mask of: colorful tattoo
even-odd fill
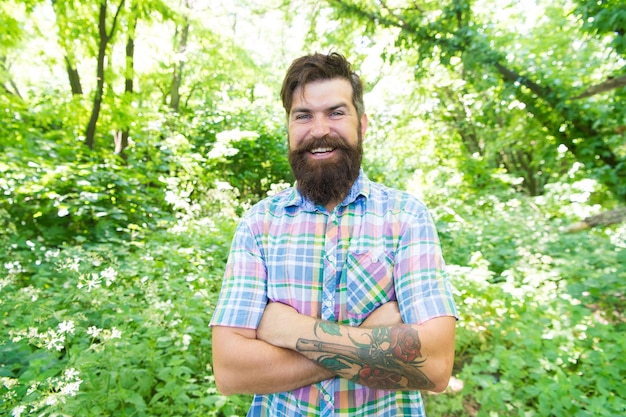
[[[352,345],[347,345],[325,342],[318,340],[298,339],[296,350],[314,359],[323,366],[342,376],[364,385],[382,389],[431,389],[435,386],[420,369],[425,359],[421,359],[421,344],[417,330],[407,325],[388,328],[383,327],[371,329],[371,334],[365,333],[369,340],[369,343],[361,343],[350,338]],[[315,336],[319,338],[319,331],[334,336],[341,336],[340,328],[338,324],[322,321],[317,321],[314,330]]]

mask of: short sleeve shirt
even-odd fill
[[[434,223],[424,204],[413,195],[370,181],[362,171],[344,201],[330,212],[302,197],[295,186],[263,200],[252,207],[239,224],[233,240],[219,300],[210,325],[257,329],[268,300],[280,302],[291,306],[302,314],[350,326],[359,326],[368,315],[387,301],[397,301],[404,323],[418,324],[439,316],[458,316]],[[335,378],[287,392],[255,396],[248,416],[424,416],[424,409],[419,391],[392,391],[369,388],[342,378]]]

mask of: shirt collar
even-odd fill
[[[344,200],[338,205],[343,206],[348,205],[355,201],[359,196],[363,196],[365,198],[369,197],[371,184],[365,173],[361,169],[358,176]],[[301,207],[308,210],[315,210],[315,204],[309,200],[305,199],[300,193],[297,188],[297,183],[294,184],[285,202],[285,207],[294,206]]]

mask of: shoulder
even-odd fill
[[[416,215],[423,215],[428,212],[427,208],[423,201],[416,196],[408,192],[387,186],[383,184],[375,182],[370,182],[369,187],[369,191],[368,201],[371,205],[397,214]]]
[[[288,212],[289,207],[298,205],[301,199],[298,193],[294,190],[293,186],[270,196],[264,198],[253,205],[242,217],[243,222],[252,222],[274,217],[281,217]]]

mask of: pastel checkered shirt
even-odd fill
[[[299,313],[351,326],[358,326],[374,310],[386,301],[397,300],[404,323],[420,323],[439,316],[457,316],[435,226],[424,204],[409,194],[370,182],[362,171],[345,200],[330,213],[302,197],[294,187],[267,198],[257,204],[244,216],[235,233],[218,304],[210,324],[257,329],[268,300],[278,301],[294,307]],[[392,391],[373,389],[342,378],[335,378],[288,392],[255,396],[248,416],[425,416],[419,391]]]

